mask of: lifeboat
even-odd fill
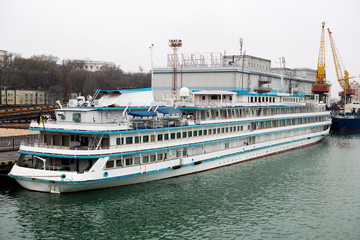
[[[128,112],[127,115],[127,119],[132,122],[152,121],[154,121],[157,115],[156,112],[150,111],[137,111],[133,112]]]
[[[182,111],[178,109],[168,108],[162,108],[164,109],[159,109],[157,112],[157,116],[159,120],[163,120],[170,121],[178,120],[180,119],[182,115]]]

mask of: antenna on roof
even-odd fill
[[[243,38],[241,38],[239,39],[240,47],[240,56],[242,56],[243,42]]]

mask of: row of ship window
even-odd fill
[[[116,140],[116,145],[130,144],[137,143],[143,143],[159,141],[168,140],[173,140],[177,139],[193,137],[224,133],[240,131],[244,131],[244,126],[229,126],[231,127],[226,127],[200,130],[188,131],[168,133],[163,133],[155,135],[156,134],[150,135],[138,136],[118,137]],[[306,120],[304,123],[316,122],[325,120],[326,117],[314,117]],[[247,125],[247,130],[250,130],[250,125]],[[300,125],[304,122],[300,118]],[[282,126],[288,125],[284,123]],[[246,129],[246,124],[245,127]]]
[[[216,134],[225,133],[229,132],[242,131],[244,130],[244,126],[235,126],[231,127],[228,127],[209,129],[190,131],[168,133],[153,135],[136,136],[122,137],[116,139],[116,144],[119,145],[125,144],[142,143],[152,142],[156,141],[171,140],[184,138],[202,136]],[[250,129],[250,125],[248,125],[247,129],[249,130]]]
[[[138,156],[134,157],[128,156],[118,159],[113,160],[113,159],[108,160],[106,164],[105,168],[108,168],[121,167],[134,165],[141,164],[158,161],[164,161],[168,159],[168,155],[167,152],[162,152],[160,153],[155,153],[150,155]],[[176,157],[187,156],[187,151],[184,147],[184,149],[176,151]]]

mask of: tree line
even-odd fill
[[[85,62],[74,60],[63,60],[60,64],[58,58],[50,55],[35,55],[29,58],[23,58],[17,54],[9,53],[0,60],[0,89],[17,90],[37,90],[46,91],[64,102],[68,100],[71,93],[80,93],[85,96],[89,95],[93,95],[95,89],[112,89],[135,88],[146,88],[151,86],[151,77],[149,73],[144,73],[142,67],[139,67],[139,72],[125,72],[118,67],[103,67],[98,71],[92,72],[81,69]]]

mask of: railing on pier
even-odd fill
[[[37,141],[39,136],[36,134],[32,134],[28,135],[12,136],[3,137],[0,137],[0,151],[3,150],[18,150],[22,142],[33,142]]]

